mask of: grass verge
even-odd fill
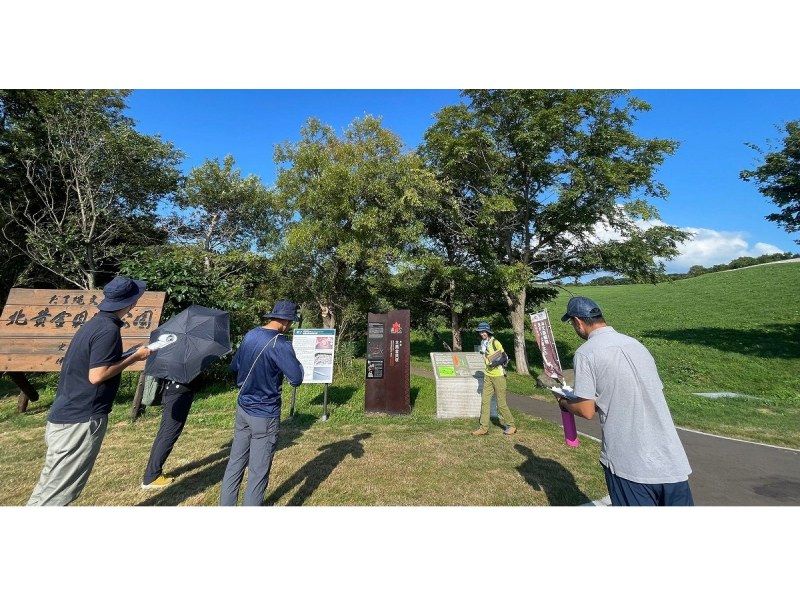
[[[488,436],[473,438],[474,420],[436,420],[435,415],[435,388],[432,380],[412,376],[412,414],[408,416],[373,416],[364,414],[363,363],[358,363],[330,387],[330,420],[322,423],[322,386],[303,386],[298,393],[296,415],[288,420],[288,387],[285,392],[281,430],[267,494],[268,505],[578,505],[601,497],[607,493],[597,460],[599,445],[586,441],[577,449],[566,449],[559,427],[515,411],[519,433],[505,438],[496,425]],[[127,374],[109,423],[109,430],[89,482],[76,505],[215,505],[228,456],[234,416],[235,394],[230,386],[216,384],[198,394],[184,431],[166,465],[165,474],[178,476],[174,485],[152,493],[138,488],[159,421],[161,407],[152,407],[134,425],[127,420],[133,388],[133,377]],[[0,419],[0,505],[24,505],[41,470],[45,448],[43,434],[47,410],[53,399],[53,380],[26,414],[17,414],[10,384],[0,386]]]

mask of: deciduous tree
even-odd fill
[[[165,240],[154,226],[156,204],[176,190],[179,177],[177,168],[181,155],[171,144],[136,131],[132,120],[123,114],[127,92],[100,90],[57,90],[18,94],[6,91],[1,95],[5,181],[22,182],[12,193],[5,184],[0,206],[4,216],[4,235],[7,241],[34,266],[48,272],[55,278],[80,288],[96,288],[98,275],[115,272],[121,258],[138,248]]]
[[[668,258],[676,255],[676,243],[687,235],[669,226],[641,227],[635,221],[657,218],[657,212],[649,200],[666,196],[666,188],[654,180],[655,170],[678,145],[670,140],[640,138],[632,129],[636,113],[650,108],[647,104],[623,92],[598,90],[474,90],[463,92],[467,102],[441,110],[425,136],[424,156],[448,182],[463,211],[463,220],[481,234],[469,236],[472,252],[497,283],[495,291],[504,299],[514,333],[515,362],[519,373],[528,374],[524,335],[526,310],[540,300],[549,283],[602,270],[617,272],[643,279],[653,279],[664,269],[655,258]]]

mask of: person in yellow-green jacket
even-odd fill
[[[480,427],[471,433],[477,436],[487,434],[489,430],[491,397],[496,396],[500,422],[504,429],[504,435],[513,435],[516,431],[515,422],[507,404],[506,391],[507,387],[505,371],[501,357],[505,356],[502,344],[495,338],[490,326],[487,322],[481,322],[475,330],[480,334],[481,339],[480,351],[483,356],[486,367],[485,372],[481,406]]]

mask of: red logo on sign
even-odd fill
[[[394,322],[391,328],[391,333],[394,334],[400,334],[402,331],[402,329],[399,323],[400,322]]]

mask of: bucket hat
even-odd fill
[[[288,300],[278,300],[271,312],[267,313],[261,314],[261,319],[276,319],[287,320],[297,322],[300,320],[299,316],[297,312],[297,307],[296,303]]]
[[[142,296],[146,289],[146,283],[140,280],[136,280],[123,276],[118,276],[103,287],[104,299],[98,304],[98,309],[102,311],[116,311],[132,305]]]

